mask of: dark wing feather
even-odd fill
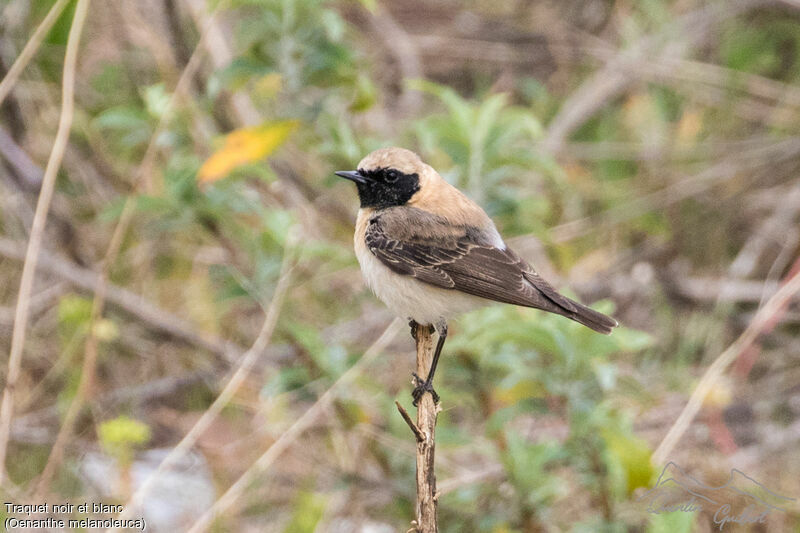
[[[492,245],[478,228],[453,226],[440,218],[420,210],[406,207],[402,213],[395,208],[385,210],[370,220],[365,237],[367,247],[382,263],[398,274],[411,276],[442,289],[452,289],[490,300],[541,309],[566,316],[602,333],[609,333],[617,323],[612,319],[562,295],[536,273],[532,267],[508,248],[500,249]]]

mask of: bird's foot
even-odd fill
[[[410,327],[411,333],[412,338],[416,341],[418,340],[417,335],[421,328],[425,327],[420,324],[411,318],[408,323],[409,327]],[[432,325],[429,325],[429,334],[433,334],[436,328]]]
[[[440,398],[434,389],[432,383],[426,380],[422,380],[416,373],[412,373],[414,380],[415,387],[412,392],[413,404],[415,408],[425,392],[430,392],[435,404],[439,403]]]
[[[408,323],[408,324],[410,328],[410,332],[412,337],[415,341],[417,340],[417,336],[418,328],[421,326],[415,321],[416,320],[410,319]]]

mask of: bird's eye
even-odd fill
[[[399,177],[398,173],[394,170],[389,170],[385,172],[385,181],[388,183],[393,183],[397,181]]]

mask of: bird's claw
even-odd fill
[[[412,373],[414,380],[415,387],[412,392],[413,404],[416,408],[418,403],[426,392],[430,392],[434,401],[434,404],[438,404],[440,399],[439,395],[435,391],[431,383],[426,380],[422,380],[416,373]]]
[[[411,319],[408,324],[410,328],[412,337],[416,342],[417,338],[417,334],[419,325],[415,320]]]
[[[423,326],[418,323],[414,320],[410,319],[408,323],[410,330],[412,338],[416,341],[418,340],[418,333]],[[431,335],[436,331],[434,325],[428,325],[428,330]]]

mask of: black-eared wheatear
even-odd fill
[[[433,326],[439,336],[431,367],[425,381],[415,374],[414,404],[428,390],[438,402],[432,383],[440,353],[447,335],[447,319],[493,301],[535,308],[565,316],[603,334],[608,334],[619,324],[614,319],[561,295],[528,264],[507,246],[490,218],[479,206],[450,184],[413,152],[405,149],[393,147],[376,150],[365,157],[354,171],[337,171],[337,175],[356,183],[360,201],[355,231],[355,250],[366,284],[397,315],[410,320],[413,335],[419,326]]]

